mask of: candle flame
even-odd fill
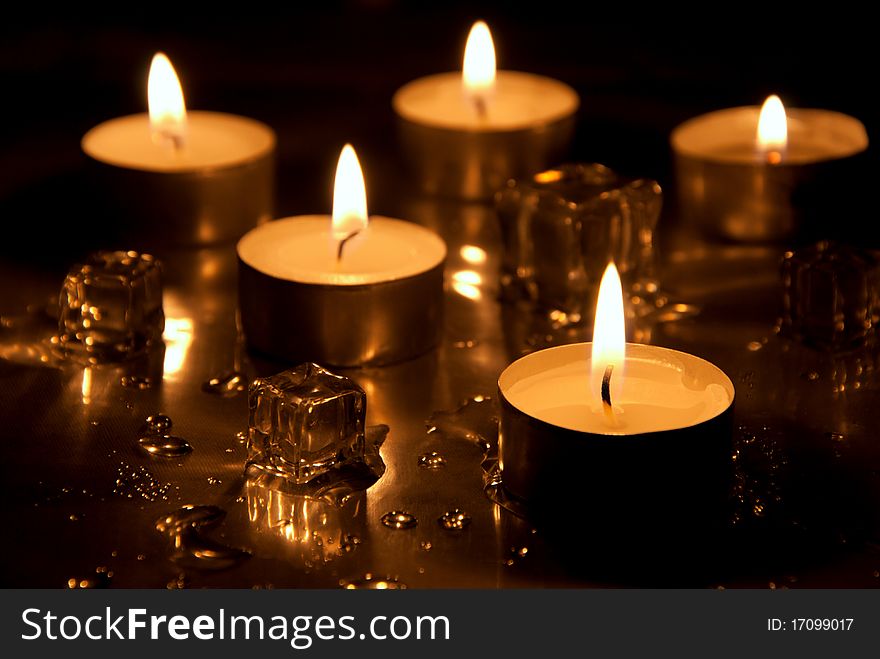
[[[764,103],[760,112],[757,130],[757,143],[759,148],[766,153],[769,161],[775,164],[781,160],[781,154],[787,146],[787,122],[784,105],[777,95],[771,95]]]
[[[612,402],[620,391],[623,379],[626,340],[622,286],[617,269],[612,261],[607,267],[603,275],[599,290],[594,326],[592,348],[590,389],[594,396],[595,403],[600,404],[602,381],[608,366],[613,366],[613,372],[610,384]]]
[[[484,101],[494,90],[496,75],[496,61],[494,45],[490,31],[486,23],[478,20],[471,28],[465,47],[463,66],[463,86],[466,96]]]
[[[342,150],[337,165],[334,185],[332,219],[332,228],[333,236],[336,240],[341,241],[366,228],[368,223],[368,217],[364,176],[355,151],[350,144],[346,144]]]
[[[182,145],[186,132],[186,109],[181,85],[177,75],[168,57],[163,52],[157,52],[152,59],[148,80],[148,104],[150,123],[154,141],[161,142],[170,140],[176,146]]]

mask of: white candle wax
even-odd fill
[[[472,99],[463,92],[461,72],[442,73],[417,79],[399,89],[393,99],[393,108],[402,118],[417,124],[451,130],[485,132],[533,129],[558,121],[574,114],[579,104],[578,95],[572,88],[561,82],[547,77],[515,71],[498,71],[493,92],[486,100],[484,117]]]
[[[149,115],[145,113],[126,116],[109,120],[91,129],[82,139],[82,150],[97,161],[117,167],[152,172],[174,173],[199,172],[242,165],[263,157],[274,149],[275,141],[274,132],[266,125],[256,120],[232,114],[203,111],[189,111],[187,115],[187,138],[181,149],[174,149],[170,144],[153,141]]]
[[[581,432],[610,435],[631,435],[685,428],[705,422],[719,415],[729,407],[733,398],[733,385],[724,373],[710,363],[686,353],[640,344],[627,344],[623,373],[618,368],[612,376],[620,378],[617,398],[613,400],[617,421],[613,427],[602,411],[601,402],[590,389],[590,344],[576,344],[539,351],[520,359],[503,374],[499,384],[505,397],[516,408],[528,415],[553,425]]]
[[[337,259],[338,242],[333,236],[330,216],[313,215],[287,218],[267,223],[249,232],[238,243],[238,255],[243,262],[266,275],[279,279],[308,284],[343,286],[354,286],[375,284],[407,278],[426,272],[439,265],[446,257],[446,244],[432,231],[412,223],[390,218],[372,216],[366,229],[347,242],[341,259]]]
[[[683,155],[698,159],[733,164],[766,164],[766,153],[758,146],[756,137],[760,107],[739,107],[712,112],[689,120],[674,130],[671,140],[674,150]],[[801,165],[848,157],[865,150],[869,142],[863,123],[854,118],[838,112],[813,109],[786,109],[788,132],[787,145],[781,160],[782,164]]]

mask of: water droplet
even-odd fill
[[[874,570],[873,573],[873,577],[878,578],[880,578],[880,570]]]
[[[117,477],[113,491],[116,495],[131,499],[136,498],[142,498],[148,501],[167,500],[169,491],[172,487],[171,483],[159,481],[151,472],[141,466],[133,467],[122,462],[117,469]]]
[[[768,585],[769,589],[774,590],[776,590],[777,586],[776,583],[771,581]]]
[[[340,539],[339,546],[337,552],[340,554],[350,553],[356,549],[361,544],[361,540],[358,536],[347,534]]]
[[[244,373],[236,371],[230,371],[219,376],[211,378],[202,384],[202,390],[206,393],[223,397],[233,397],[244,391],[248,388],[248,380]]]
[[[151,456],[156,457],[180,457],[193,451],[192,446],[184,439],[180,437],[172,435],[151,435],[153,434],[139,438],[138,445],[141,450]]]
[[[137,558],[138,561],[144,561],[146,558],[147,557],[143,554],[138,554],[136,558]]]
[[[80,520],[80,516],[76,514],[72,514],[69,516],[69,520],[75,522]]]
[[[460,341],[456,341],[452,343],[452,347],[459,349],[470,349],[475,347],[480,343],[476,340],[462,340]]]
[[[418,465],[424,469],[435,470],[445,467],[446,463],[446,458],[435,450],[427,453],[420,455],[418,459]]]
[[[151,434],[165,434],[171,431],[173,423],[172,419],[166,415],[162,414],[154,414],[146,418],[143,430]]]
[[[240,444],[244,444],[247,442],[248,438],[248,432],[246,431],[238,431],[240,432],[236,433],[236,438]]]
[[[821,377],[817,371],[810,371],[801,374],[801,377],[809,381],[816,381]]]
[[[379,578],[367,572],[362,578],[351,580],[344,580],[340,581],[340,585],[346,589],[363,589],[384,590],[407,589],[406,584],[400,582],[398,579],[390,577]]]
[[[431,550],[433,546],[431,542],[429,541],[423,541],[421,542],[420,543],[420,549],[426,552],[430,551]]]
[[[418,573],[420,574],[424,574],[425,573],[425,569],[423,567],[419,567],[418,569]]]
[[[95,569],[95,574],[91,576],[83,578],[77,578],[73,577],[67,580],[67,589],[93,589],[108,588],[114,573],[105,566],[100,566]]]
[[[207,480],[208,484],[214,486],[222,484],[222,480],[218,478],[214,477],[208,477]]]
[[[448,530],[454,530],[458,531],[463,530],[469,526],[472,521],[470,515],[463,511],[457,508],[446,512],[438,518],[438,522],[441,527]]]
[[[400,530],[410,529],[415,527],[418,523],[416,518],[412,514],[401,511],[392,511],[385,514],[380,518],[383,525],[389,528]]]
[[[758,341],[753,341],[747,344],[747,349],[753,352],[761,350],[763,348],[763,344]]]
[[[156,529],[163,533],[176,534],[188,527],[209,527],[218,524],[225,516],[225,511],[217,506],[205,505],[186,505],[158,519],[155,524]]]
[[[146,376],[128,375],[121,377],[120,385],[125,388],[140,390],[146,390],[152,388],[155,383],[154,379]]]
[[[166,588],[170,590],[180,590],[188,588],[189,584],[189,580],[185,573],[180,573],[173,579],[166,584]]]
[[[498,429],[498,419],[494,402],[489,396],[478,395],[469,399],[460,407],[453,411],[437,411],[432,414],[426,423],[428,433],[440,433],[449,437],[462,438],[475,443],[485,451],[490,451],[497,445]]]
[[[825,434],[826,439],[832,442],[841,442],[845,441],[845,436],[843,433],[835,432],[829,432]]]
[[[195,506],[187,505],[157,520],[156,525],[157,530],[168,535],[172,542],[173,551],[171,559],[181,567],[217,570],[230,568],[251,556],[250,552],[222,544],[204,536],[202,531],[216,524],[224,518],[226,512],[215,506]]]

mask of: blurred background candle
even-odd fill
[[[815,238],[845,237],[859,222],[848,216],[861,175],[859,157],[868,147],[868,138],[864,126],[857,119],[837,112],[813,109],[785,109],[778,96],[770,96],[762,107],[739,107],[709,113],[684,122],[672,132],[671,143],[675,158],[678,198],[682,215],[712,235],[731,240],[751,242]]]
[[[231,114],[201,111],[187,111],[180,82],[171,63],[163,53],[157,53],[153,58],[148,81],[148,100],[149,112],[112,119],[92,128],[82,139],[82,148],[93,166],[93,209],[107,225],[111,236],[127,238],[128,245],[158,247],[178,245],[197,245],[233,242],[249,229],[271,218],[273,211],[275,134],[268,126],[256,120]]]
[[[573,133],[575,113],[579,105],[578,94],[568,85],[547,77],[515,71],[497,71],[494,45],[488,26],[480,20],[472,27],[466,44],[462,71],[437,74],[417,79],[399,88],[391,102],[398,116],[402,147],[418,184],[425,193],[478,200],[489,198],[510,178],[535,173],[565,157]]]
[[[259,351],[292,362],[311,361],[338,366],[361,366],[396,362],[424,353],[439,342],[442,332],[443,280],[446,246],[438,236],[426,228],[401,220],[374,216],[368,218],[364,179],[356,154],[349,144],[341,152],[335,178],[332,217],[318,215],[291,217],[271,222],[250,231],[238,242],[239,274],[239,300],[243,328],[249,345]]]

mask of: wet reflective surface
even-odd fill
[[[388,367],[344,370],[367,394],[367,425],[387,424],[389,431],[380,449],[387,471],[366,490],[286,492],[275,484],[245,479],[247,395],[236,395],[240,380],[218,378],[232,367],[249,378],[272,375],[289,366],[246,353],[237,359],[235,258],[231,247],[162,253],[166,265],[164,346],[141,364],[85,368],[46,357],[38,330],[45,322],[24,322],[27,304],[41,305],[61,281],[53,272],[2,263],[0,274],[21,284],[0,294],[0,423],[3,429],[0,456],[5,517],[16,541],[4,543],[0,582],[5,585],[60,587],[317,587],[382,588],[604,585],[753,586],[757,587],[880,586],[880,445],[875,411],[880,400],[880,356],[867,347],[833,357],[775,334],[781,299],[780,248],[725,247],[675,240],[662,258],[661,284],[680,301],[700,307],[700,315],[651,325],[630,318],[629,331],[639,340],[698,354],[725,370],[737,386],[733,493],[722,527],[702,534],[686,500],[670,503],[669,529],[693,528],[695,533],[639,532],[651,526],[632,519],[625,538],[612,538],[579,515],[579,501],[559,501],[560,527],[541,528],[491,501],[484,492],[484,458],[491,457],[496,378],[519,355],[545,345],[590,338],[590,329],[530,316],[498,301],[499,232],[489,207],[411,199],[391,211],[436,229],[449,242],[445,334],[441,347],[416,359]],[[161,443],[164,435],[182,438],[197,450],[156,459],[138,447],[138,437]],[[421,522],[403,531],[382,521],[383,516],[396,510]],[[152,378],[151,387],[124,386],[125,375]],[[577,466],[562,462],[560,479],[577,479]],[[221,396],[202,389],[217,377]],[[153,414],[154,432],[144,432],[144,419]]]

